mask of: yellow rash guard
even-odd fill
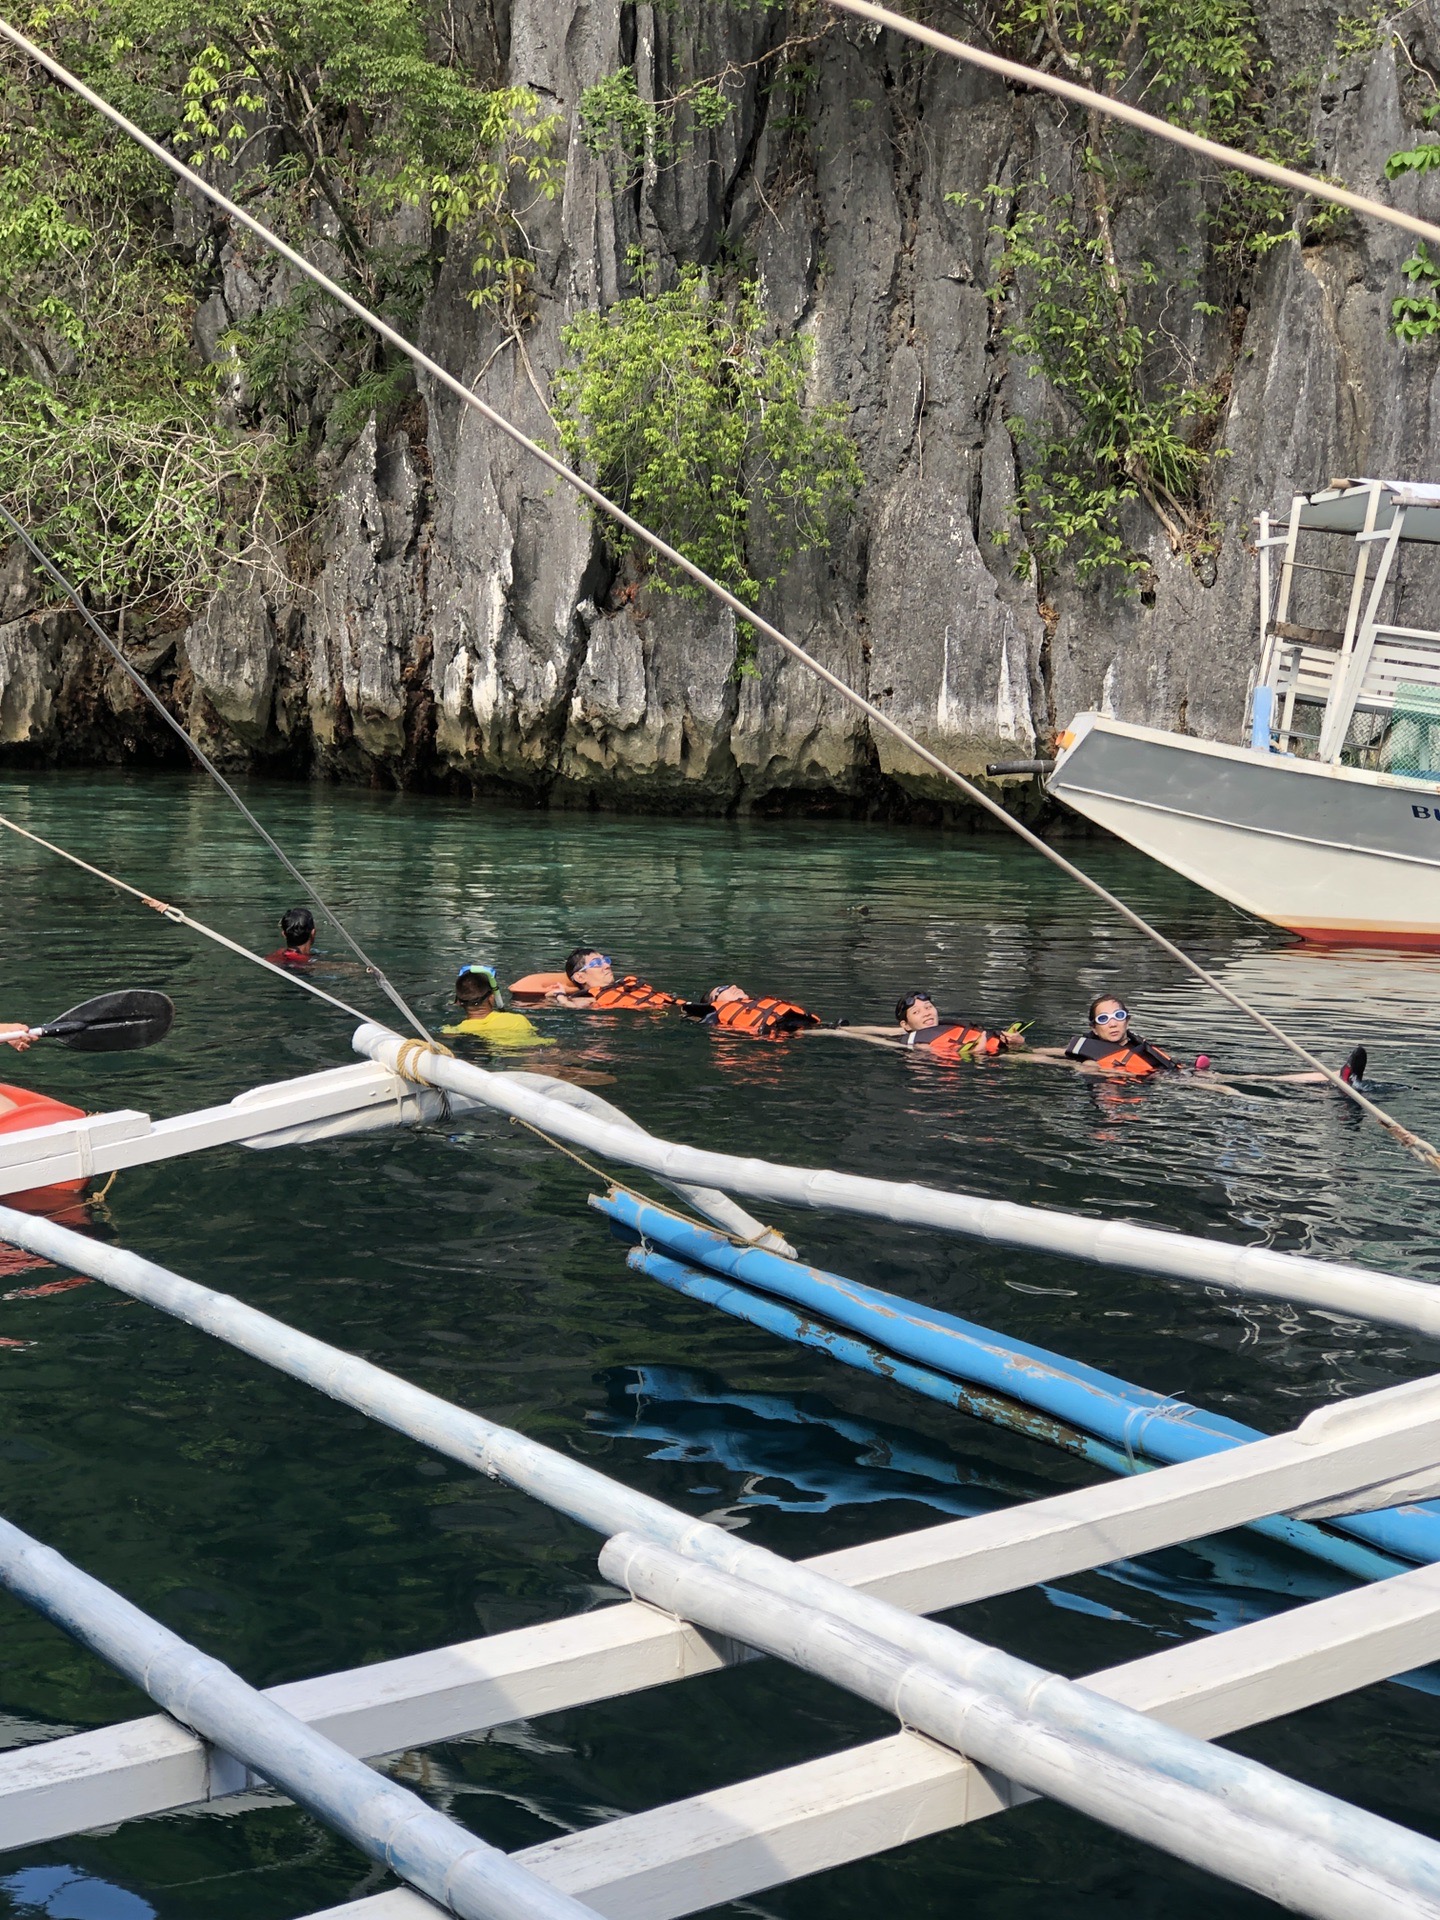
[[[477,1038],[497,1046],[517,1048],[554,1045],[554,1039],[543,1035],[523,1014],[496,1010],[477,1018],[468,1018],[458,1024],[443,1028],[444,1035]]]

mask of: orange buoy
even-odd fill
[[[577,990],[574,984],[564,972],[540,972],[526,975],[511,984],[507,990],[514,997],[522,1000],[537,1001],[553,993],[574,994]]]
[[[0,1134],[22,1131],[85,1117],[82,1110],[26,1088],[0,1083]],[[81,1178],[3,1197],[3,1204],[28,1212],[49,1213],[73,1204],[75,1197],[84,1191],[87,1181]]]

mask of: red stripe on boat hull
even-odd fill
[[[1432,930],[1374,927],[1316,927],[1290,926],[1285,929],[1311,944],[1428,951],[1440,951],[1440,928]]]

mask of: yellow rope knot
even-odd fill
[[[419,1085],[434,1088],[436,1084],[420,1071],[415,1063],[417,1056],[430,1052],[454,1059],[454,1051],[437,1042],[414,1039],[402,1040],[398,1049],[395,1070],[399,1076]]]

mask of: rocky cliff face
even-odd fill
[[[572,130],[562,195],[532,222],[539,310],[522,359],[468,306],[459,274],[444,274],[422,320],[424,347],[531,435],[554,442],[544,402],[567,315],[617,297],[631,245],[680,261],[739,255],[756,264],[768,313],[812,341],[815,392],[844,402],[866,475],[864,498],[837,551],[797,562],[767,609],[784,629],[961,769],[1038,749],[1078,709],[1234,738],[1256,647],[1253,564],[1243,547],[1254,511],[1343,472],[1433,477],[1434,352],[1397,344],[1387,323],[1405,238],[1353,219],[1318,244],[1282,243],[1259,271],[1246,310],[1191,321],[1197,358],[1231,366],[1217,493],[1225,533],[1218,556],[1197,571],[1138,505],[1125,531],[1153,568],[1143,595],[1080,587],[1062,571],[1038,590],[1015,576],[1010,532],[1017,479],[1008,418],[1063,418],[1054,397],[1003,353],[986,289],[994,264],[984,214],[949,197],[1022,176],[1068,180],[1078,131],[1057,108],[846,21],[811,47],[803,117],[787,113],[752,79],[728,120],[635,187],[620,189]],[[509,792],[540,801],[720,809],[936,797],[926,774],[796,666],[761,647],[758,674],[737,680],[729,615],[650,591],[615,571],[578,504],[477,416],[424,389],[399,429],[362,431],[336,475],[317,578],[283,595],[257,581],[227,581],[201,617],[141,664],[228,763]],[[752,65],[788,30],[785,14],[762,7],[675,12],[574,0],[517,0],[469,23],[477,43],[498,48],[504,71],[569,116],[585,86],[633,61],[642,95],[661,98],[698,70]],[[33,756],[159,750],[141,709],[60,616],[25,614],[25,581],[0,582],[0,743]],[[1382,181],[1385,155],[1408,140],[1393,49],[1381,48],[1318,89],[1313,130],[1323,168],[1364,189]],[[1128,202],[1116,240],[1123,254],[1158,262],[1161,289],[1179,277],[1205,198],[1176,156],[1151,152],[1149,182]],[[1333,43],[1338,8],[1278,0],[1265,22],[1278,72],[1296,71]],[[204,332],[259,294],[222,266]]]

